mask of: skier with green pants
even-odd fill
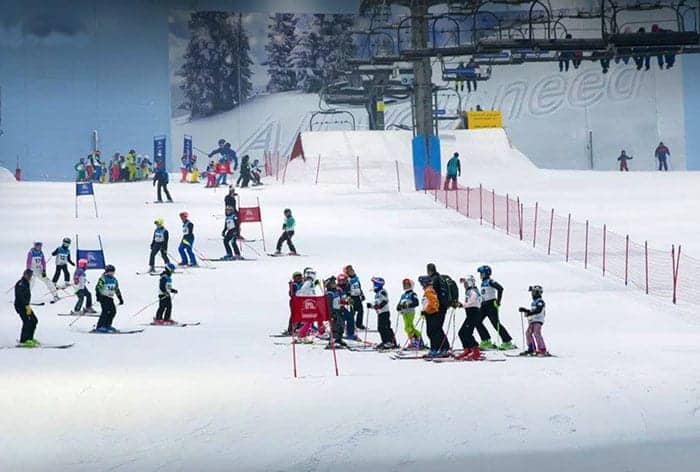
[[[404,330],[410,341],[410,348],[418,350],[424,348],[421,332],[414,326],[415,309],[421,304],[414,290],[414,282],[407,278],[402,281],[404,292],[401,296],[397,306],[397,311],[402,316],[404,324]]]

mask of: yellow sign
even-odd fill
[[[376,104],[376,111],[379,112],[384,112],[385,108],[385,105],[383,101],[378,101]]]
[[[502,128],[502,115],[500,111],[466,111],[467,119],[467,129],[494,128]]]

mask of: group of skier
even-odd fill
[[[76,173],[76,181],[81,182],[93,182],[102,183],[107,182],[134,181],[148,179],[153,169],[153,163],[148,155],[137,154],[135,150],[131,149],[125,156],[117,152],[113,156],[108,162],[103,161],[99,150],[95,150],[86,157],[79,160],[74,166]]]
[[[471,275],[459,279],[464,288],[464,298],[460,301],[458,285],[450,277],[439,273],[434,263],[428,263],[426,269],[427,274],[417,277],[423,293],[420,299],[415,290],[414,281],[408,278],[402,280],[403,291],[396,306],[396,311],[402,319],[407,341],[403,349],[416,351],[428,348],[424,343],[420,327],[424,319],[430,346],[425,358],[452,357],[461,360],[482,360],[482,350],[510,350],[517,349],[509,332],[501,322],[499,312],[503,295],[503,287],[492,278],[492,268],[486,265],[477,268],[480,283]],[[294,272],[289,283],[290,311],[288,326],[282,335],[295,337],[294,342],[312,343],[313,323],[293,324],[292,299],[296,297],[325,295],[328,303],[331,333],[327,334],[323,323],[314,328],[318,337],[329,340],[328,348],[348,348],[347,340],[363,343],[355,330],[366,330],[363,307],[376,312],[380,342],[373,347],[380,351],[399,349],[396,336],[391,326],[391,306],[384,278],[376,276],[371,278],[373,293],[372,300],[367,302],[360,280],[352,266],[348,264],[339,275],[327,277],[322,283],[314,269],[308,267],[302,272]],[[519,312],[528,319],[528,330],[524,333],[527,346],[520,356],[549,356],[542,335],[545,313],[545,303],[542,297],[542,286],[529,286],[532,301],[529,307],[520,307]],[[466,316],[458,332],[463,350],[452,350],[443,327],[448,311],[464,308]],[[487,317],[500,339],[500,344],[494,343],[484,323]],[[416,326],[416,314],[420,315],[419,326]],[[481,341],[477,342],[474,331],[478,333]]]
[[[213,188],[223,185],[228,185],[228,176],[238,172],[238,178],[235,185],[245,188],[252,183],[252,187],[262,185],[262,169],[258,159],[251,160],[247,154],[241,157],[239,170],[239,159],[231,144],[224,139],[219,139],[216,148],[207,154],[209,161],[201,174],[206,180],[206,187]],[[195,183],[199,182],[200,172],[197,166],[197,155],[183,154],[180,167],[181,175],[181,182]]]

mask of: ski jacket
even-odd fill
[[[350,295],[353,297],[363,297],[364,295],[362,289],[360,280],[358,276],[354,275],[348,279],[350,288]]]
[[[621,154],[617,159],[617,161],[625,161],[632,160],[633,158],[632,156],[625,154]]]
[[[186,219],[183,223],[182,229],[183,233],[183,242],[185,241],[191,244],[194,239],[193,227],[193,223]]]
[[[159,298],[165,298],[170,297],[173,289],[172,286],[172,277],[165,271],[161,273],[159,283]]]
[[[489,278],[482,280],[481,287],[482,304],[495,300],[498,305],[500,305],[502,300],[503,288],[499,283]]]
[[[168,183],[169,182],[169,178],[168,173],[161,169],[160,169],[154,174],[153,181],[154,186],[156,182],[158,182],[162,185],[164,185]]]
[[[86,270],[82,268],[77,268],[74,273],[73,280],[74,285],[77,287],[77,290],[81,290],[86,288],[87,281],[86,278]]]
[[[670,150],[665,145],[663,146],[658,146],[655,151],[655,156],[660,159],[664,159],[670,156]]]
[[[117,279],[113,277],[106,274],[103,274],[99,279],[96,286],[96,292],[99,296],[108,298],[112,298],[116,295],[120,302],[124,302],[119,288]]]
[[[480,308],[482,301],[481,293],[476,287],[466,288],[464,307],[467,308]]]
[[[432,276],[432,286],[434,290],[438,300],[439,304],[439,309],[447,310],[449,304],[448,297],[449,297],[447,284],[446,284],[441,275],[436,271]]]
[[[36,273],[40,274],[46,271],[46,263],[43,251],[35,251],[33,247],[27,254],[26,265],[26,269],[31,269]]]
[[[415,308],[420,305],[418,298],[414,290],[410,289],[405,291],[401,296],[399,301],[397,305],[397,311],[402,315],[415,314]]]
[[[439,302],[437,296],[433,287],[429,286],[425,288],[422,300],[422,314],[427,315],[435,314],[439,312]]]
[[[224,201],[225,203],[225,207],[232,207],[236,213],[237,209],[237,202],[235,196],[228,193],[225,197]]]
[[[68,264],[75,266],[75,265],[71,258],[70,251],[68,247],[62,245],[54,250],[52,253],[52,256],[56,256],[56,266],[64,266]]]
[[[302,286],[304,282],[296,282],[290,279],[289,284],[289,294],[290,298],[294,297],[298,292]]]
[[[225,223],[224,228],[222,232],[222,234],[224,234],[229,231],[234,230],[237,228],[237,217],[235,212],[230,215],[225,215]]]
[[[540,297],[532,300],[530,308],[526,315],[529,323],[537,322],[544,323],[546,313],[544,300]]]
[[[388,306],[389,301],[388,294],[386,290],[382,288],[383,289],[375,290],[375,298],[373,307],[378,314],[386,313],[390,311],[389,304]]]
[[[282,229],[287,232],[290,232],[295,230],[295,220],[293,216],[289,216],[284,221]]]
[[[31,295],[30,285],[28,281],[23,277],[15,284],[14,291],[15,297],[14,304],[15,308],[23,313],[26,306],[30,305]]]
[[[168,230],[164,227],[157,227],[154,231],[152,242],[152,246],[156,245],[160,245],[164,248],[167,249],[168,242],[169,238],[169,234]]]
[[[332,312],[339,312],[341,309],[341,293],[336,289],[334,290],[327,290],[326,295],[328,302],[329,306]]]
[[[461,166],[459,158],[455,156],[454,156],[448,161],[447,166],[447,176],[454,176],[461,175]]]
[[[300,296],[316,296],[323,295],[324,290],[319,280],[312,281],[308,280],[304,281],[302,285],[295,295]]]

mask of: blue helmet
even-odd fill
[[[381,277],[372,277],[371,281],[372,281],[375,290],[379,290],[383,288],[385,284],[385,280]]]
[[[171,273],[175,271],[176,270],[176,266],[172,263],[167,263],[165,267],[166,270]]]
[[[422,287],[425,287],[432,284],[432,277],[431,277],[428,275],[422,275],[418,277],[418,280]]]
[[[492,271],[491,267],[487,265],[482,265],[484,266],[480,266],[477,270],[478,273],[482,275],[482,278],[486,277],[487,278],[491,276],[492,272]]]

